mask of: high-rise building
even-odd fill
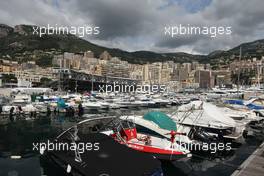
[[[215,86],[214,77],[211,70],[197,70],[195,73],[195,82],[198,83],[199,83],[199,87],[205,89],[211,88]]]
[[[84,53],[84,57],[87,58],[94,58],[94,53],[91,51],[87,51],[85,52]]]
[[[189,73],[190,73],[192,69],[192,64],[190,63],[183,63],[182,66],[182,68],[186,70],[188,74]]]
[[[119,58],[115,57],[114,57],[109,60],[110,61],[104,62],[101,64],[101,68],[102,74],[103,76],[116,77],[129,78],[129,67],[128,62],[121,61]]]
[[[104,51],[99,57],[99,59],[105,60],[109,60],[113,57],[106,51]]]

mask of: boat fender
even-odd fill
[[[41,148],[40,146],[40,151],[39,151],[41,155],[43,155],[45,151],[45,147],[43,145]]]
[[[68,164],[67,167],[66,171],[68,172],[66,173],[70,173],[71,171],[71,165]]]
[[[17,155],[13,155],[9,157],[12,159],[21,159],[21,156]]]

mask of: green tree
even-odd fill
[[[48,67],[52,66],[52,61],[53,57],[50,55],[42,55],[37,61],[36,59],[36,64],[40,66],[41,67]]]

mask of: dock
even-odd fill
[[[233,172],[232,176],[249,176],[247,175],[254,176],[263,176],[264,170],[264,141],[254,152],[254,153],[250,155],[248,159],[243,162],[235,172]]]

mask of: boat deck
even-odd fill
[[[263,176],[264,170],[264,143],[262,143],[250,157],[245,161],[242,164],[232,175],[233,176],[249,176],[247,175],[254,176]]]

